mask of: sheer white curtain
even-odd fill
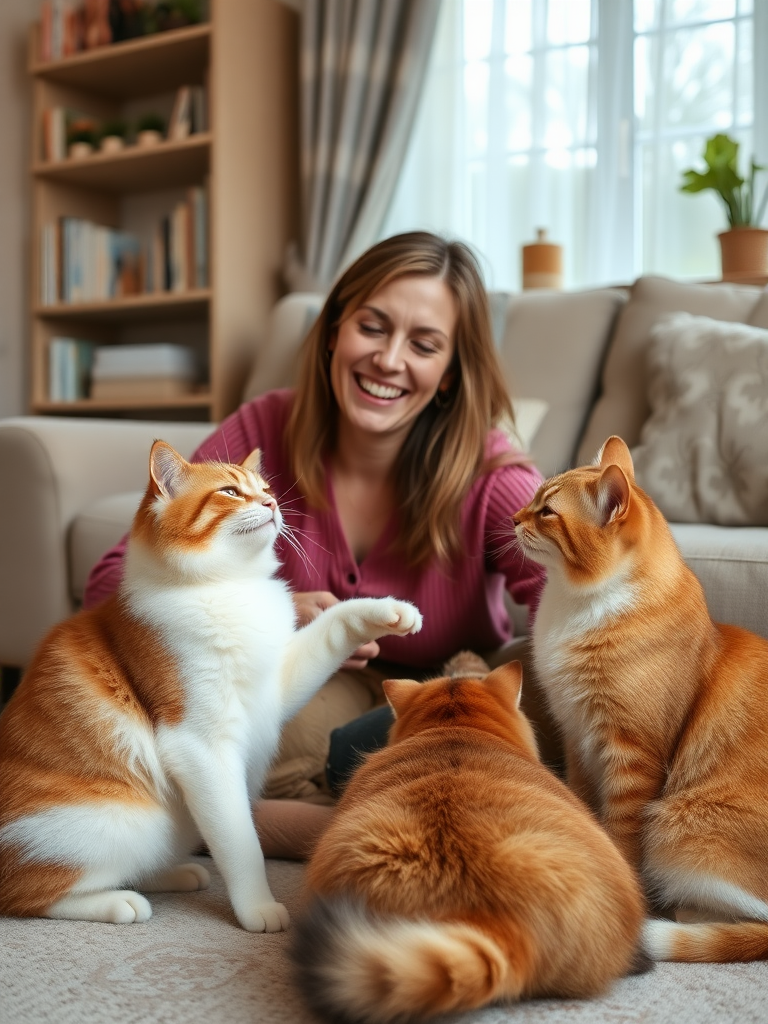
[[[520,288],[520,245],[533,240],[538,226],[563,245],[566,287],[627,281],[642,272],[666,273],[680,277],[716,277],[720,273],[716,234],[726,226],[715,197],[683,195],[677,191],[682,169],[699,165],[705,137],[726,130],[742,142],[742,167],[753,152],[768,164],[768,0],[443,0],[433,52],[411,142],[382,234],[422,227],[465,238],[484,256],[488,284],[497,288]]]

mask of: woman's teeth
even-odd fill
[[[363,390],[375,397],[383,399],[394,399],[399,397],[404,394],[404,390],[396,387],[382,385],[362,377],[358,377],[358,382]]]

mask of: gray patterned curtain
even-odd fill
[[[410,134],[437,21],[440,0],[303,0],[301,7],[300,95],[302,236],[300,247],[292,246],[286,258],[285,277],[291,290],[326,290],[339,271],[376,239],[393,193]]]

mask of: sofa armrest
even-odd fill
[[[73,518],[93,500],[124,491],[144,489],[148,478],[148,455],[153,440],[161,436],[187,457],[212,432],[212,424],[101,420],[77,418],[21,417],[0,420],[0,474],[3,496],[0,502],[0,665],[26,666],[37,643],[54,623],[72,613],[66,537]]]

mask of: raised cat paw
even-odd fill
[[[423,621],[419,610],[409,602],[389,598],[384,600],[392,603],[392,618],[388,620],[389,632],[395,635],[404,636],[417,633],[421,630]]]
[[[290,921],[288,912],[284,905],[276,902],[271,902],[252,907],[246,912],[237,912],[237,918],[244,929],[256,932],[279,932],[288,928]]]
[[[409,602],[388,598],[369,598],[353,599],[344,603],[349,612],[359,616],[360,628],[360,635],[366,639],[377,639],[384,635],[406,635],[419,632],[422,625],[422,617],[417,608]]]

